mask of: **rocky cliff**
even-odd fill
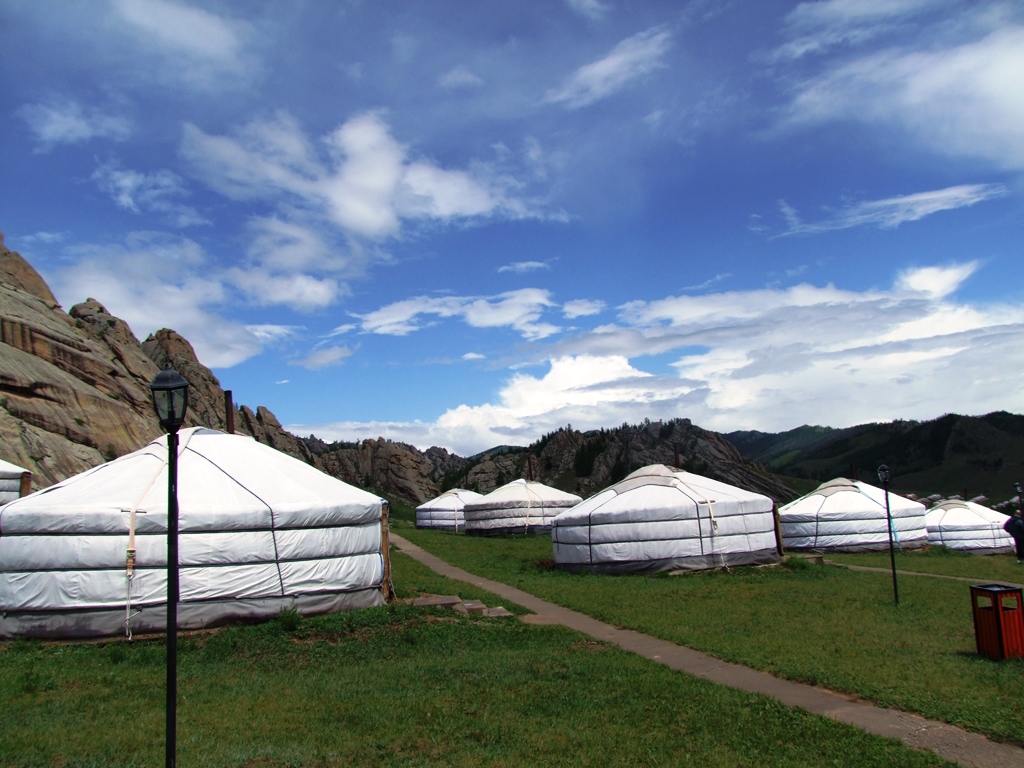
[[[228,422],[225,394],[217,377],[199,361],[190,343],[173,330],[162,329],[140,343],[127,324],[109,313],[99,301],[91,298],[64,312],[41,276],[20,255],[7,249],[0,233],[0,457],[32,471],[35,491],[140,447],[162,433],[153,411],[148,385],[159,370],[170,365],[190,383],[186,426],[205,426],[226,431]],[[232,406],[234,429],[354,484],[410,502],[420,503],[438,494],[437,478],[463,460],[435,447],[424,454],[409,446],[385,440],[369,440],[351,450],[333,450],[319,457],[329,446],[314,438],[300,439],[283,428],[276,416],[266,407]]]

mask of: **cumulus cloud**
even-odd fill
[[[904,223],[918,220],[939,212],[972,206],[980,202],[1006,196],[1010,191],[1002,184],[969,184],[878,200],[849,204],[836,211],[827,219],[812,223],[803,222],[795,208],[780,200],[780,209],[787,222],[787,229],[782,235],[811,234],[863,226],[875,226],[885,229],[893,229]]]
[[[17,113],[25,122],[36,139],[36,152],[47,152],[60,144],[81,144],[98,138],[124,142],[132,134],[131,125],[127,118],[105,114],[94,108],[84,108],[75,101],[55,99],[45,103],[26,104],[18,109]]]
[[[808,285],[697,296],[672,296],[650,302],[631,302],[619,308],[618,322],[600,326],[537,350],[536,363],[545,369],[538,375],[519,370],[510,375],[489,403],[452,407],[431,423],[316,425],[314,431],[340,439],[382,434],[424,447],[437,444],[467,455],[501,443],[526,444],[567,423],[586,429],[642,420],[686,416],[702,426],[725,431],[741,429],[785,430],[807,423],[839,426],[897,418],[931,418],[946,411],[978,413],[1024,407],[1024,390],[1016,373],[1024,364],[1024,309],[1019,305],[975,305],[957,300],[956,291],[979,267],[974,263],[918,267],[901,271],[890,288],[856,291]],[[645,358],[675,353],[672,373],[646,371]]]
[[[122,168],[118,163],[111,161],[98,166],[91,179],[104,191],[109,194],[118,206],[135,213],[154,212],[162,215],[175,226],[181,228],[199,225],[209,225],[210,221],[202,216],[193,207],[182,204],[179,200],[190,195],[181,178],[167,169],[148,174]]]
[[[210,273],[204,250],[192,240],[149,232],[130,234],[123,243],[77,246],[66,251],[74,263],[55,274],[50,281],[62,305],[71,306],[90,297],[97,297],[111,313],[125,320],[140,339],[165,326],[176,330],[191,341],[201,361],[211,367],[230,367],[258,354],[273,333],[268,326],[248,327],[217,314],[214,308],[224,305],[227,295],[224,282]]]
[[[1024,144],[1018,139],[1024,132],[1024,90],[1017,85],[1024,80],[1024,27],[995,15],[983,33],[974,32],[984,21],[962,25],[963,35],[973,32],[975,36],[952,42],[937,33],[938,40],[927,39],[919,48],[892,48],[856,54],[809,78],[799,79],[786,115],[786,125],[797,126],[840,120],[849,120],[898,128],[919,144],[943,155],[982,159],[1001,169],[1016,170],[1024,169]]]
[[[663,27],[658,26],[639,33],[618,43],[605,57],[580,68],[560,87],[548,92],[544,100],[549,103],[561,104],[570,109],[584,107],[613,95],[640,77],[665,66],[664,58],[671,45],[671,33]]]
[[[297,360],[292,360],[289,364],[303,367],[310,370],[316,370],[337,365],[354,353],[350,348],[343,346],[326,346],[317,349],[307,356]]]
[[[462,170],[446,170],[430,162],[410,158],[408,148],[394,139],[380,112],[366,112],[347,121],[320,141],[324,159],[291,116],[281,112],[270,119],[251,122],[231,136],[210,136],[191,123],[185,126],[180,152],[198,176],[219,193],[237,200],[261,200],[290,205],[319,216],[346,235],[378,240],[398,235],[402,220],[428,220],[448,222],[486,216],[516,218],[533,215],[525,203],[506,194],[505,180]]]
[[[606,305],[604,301],[582,299],[566,302],[562,307],[563,315],[568,319],[572,319],[599,314],[605,309]]]
[[[355,316],[361,320],[361,328],[364,332],[389,335],[404,336],[420,329],[431,321],[420,318],[460,318],[471,327],[480,328],[507,327],[517,331],[528,340],[542,339],[560,331],[559,327],[540,321],[544,310],[554,305],[547,290],[527,288],[488,297],[416,297],[399,301],[369,313]]]

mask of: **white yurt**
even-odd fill
[[[779,508],[780,525],[785,550],[811,550],[817,552],[840,551],[851,552],[889,549],[889,537],[884,490],[859,481],[838,478],[822,484],[816,490]],[[924,505],[889,491],[889,508],[893,523],[894,545],[904,549],[924,547],[928,542]]]
[[[273,616],[285,607],[311,614],[381,605],[385,566],[381,543],[382,499],[347,484],[251,438],[201,428],[180,431],[178,474],[180,592],[178,628],[195,629],[235,620]],[[81,637],[165,630],[167,581],[167,440],[166,435],[139,450],[0,507],[0,636]]]
[[[466,533],[470,535],[502,535],[528,533],[545,533],[549,531],[552,519],[561,512],[581,502],[581,496],[561,491],[538,482],[517,479],[465,505],[464,510]]]
[[[998,554],[1014,552],[1014,541],[1002,526],[1010,517],[971,501],[947,500],[939,503],[926,511],[926,519],[929,543],[953,549],[970,551],[979,554]]]
[[[555,567],[575,572],[612,573],[635,573],[777,563],[780,559],[775,530],[772,499],[705,477],[656,464],[637,470],[623,480],[555,517],[551,529]]]
[[[483,495],[470,490],[460,489],[451,489],[437,497],[416,507],[416,517],[415,524],[417,528],[430,528],[449,531],[461,531],[465,529],[464,508],[466,504],[481,499]]]
[[[0,506],[19,498],[28,489],[32,473],[28,470],[6,461],[0,459]]]

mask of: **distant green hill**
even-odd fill
[[[841,429],[806,425],[786,432],[776,434],[751,431],[735,432],[723,435],[746,457],[762,463],[771,472],[785,477],[821,482],[841,476],[877,484],[876,469],[881,464],[888,464],[893,474],[891,486],[894,490],[925,495],[937,493],[970,497],[985,495],[993,502],[1003,501],[1015,495],[1014,482],[1024,482],[1024,416],[998,411],[979,417],[950,414],[931,421],[899,421],[867,424]]]

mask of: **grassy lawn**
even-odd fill
[[[738,568],[730,572],[708,571],[673,577],[571,575],[550,569],[551,543],[546,537],[490,539],[419,530],[397,520],[394,530],[451,563],[618,626],[631,628],[790,679],[860,695],[873,701],[962,726],[1001,740],[1024,744],[1024,660],[993,662],[976,655],[968,585],[950,580],[906,577],[900,581],[900,608],[893,607],[890,576],[814,565],[802,560],[780,568]]]
[[[1024,565],[1017,565],[1015,555],[978,556],[941,547],[930,547],[924,550],[895,551],[896,568],[901,570],[948,575],[975,579],[979,584],[994,581],[1024,584]],[[889,552],[882,552],[827,555],[828,559],[846,564],[890,569]]]
[[[463,617],[442,609],[393,606],[298,621],[286,617],[258,626],[233,627],[181,638],[179,654],[178,763],[183,766],[703,766],[950,766],[935,757],[757,696],[712,685],[559,627],[527,626],[516,620]],[[7,766],[158,766],[163,762],[164,652],[161,640],[115,641],[102,644],[64,645],[22,641],[0,644],[0,764]],[[493,606],[497,599],[435,576],[406,556],[395,554],[394,575],[401,589],[480,597]]]

